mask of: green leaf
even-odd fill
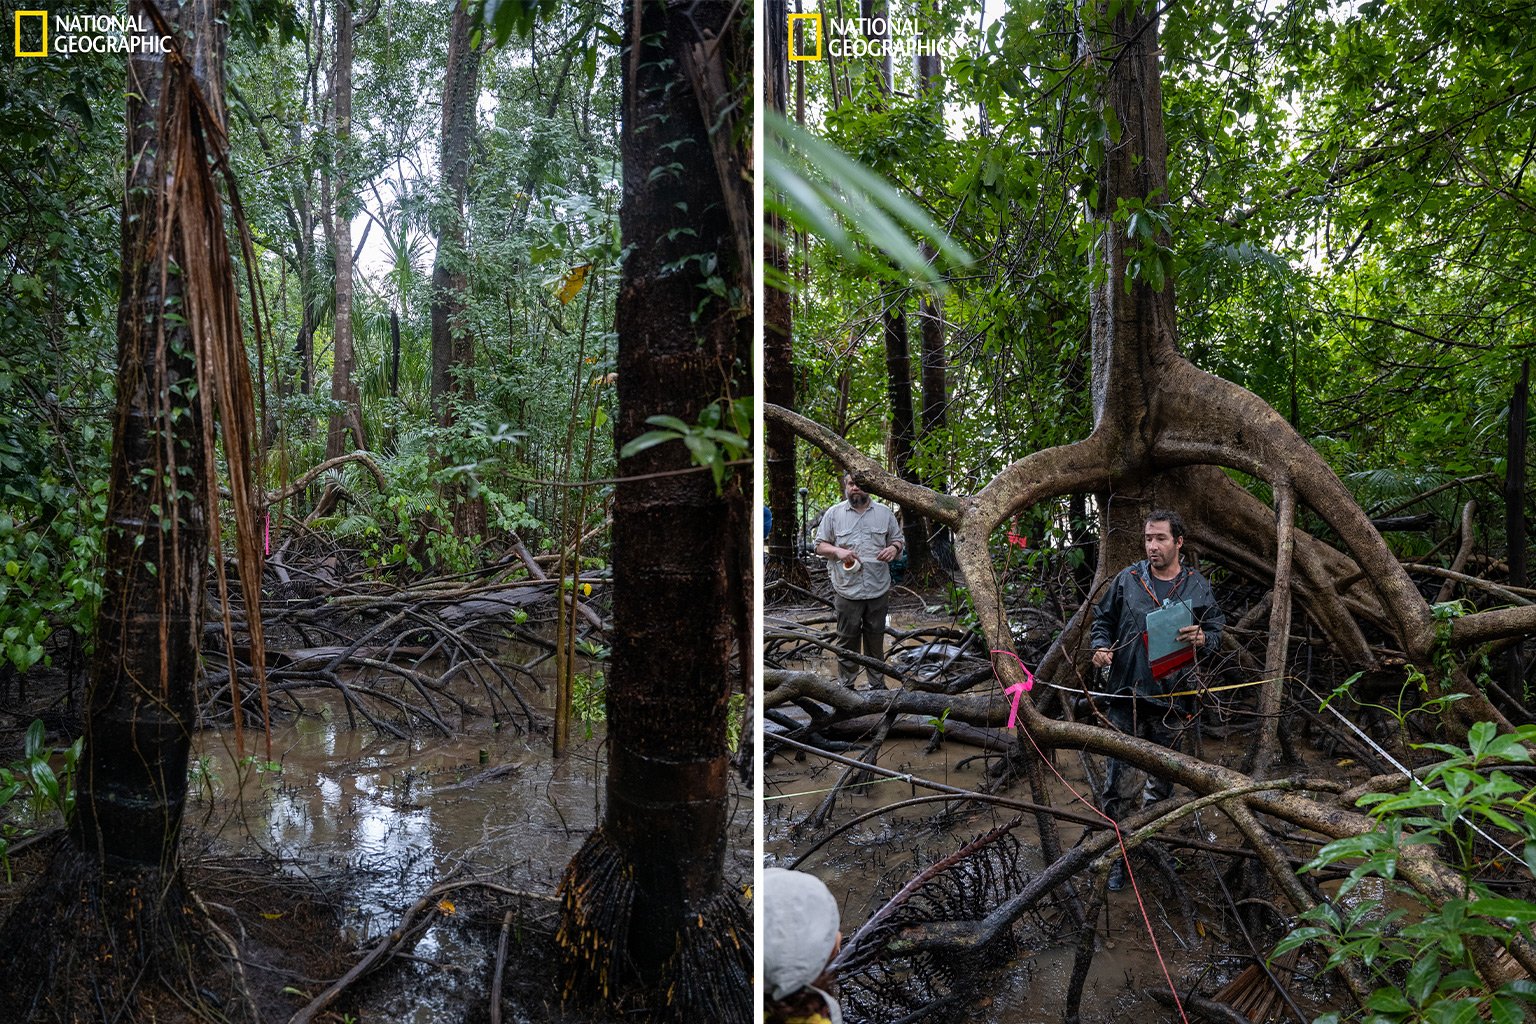
[[[1496,996],[1487,1003],[1487,1010],[1491,1024],[1522,1024],[1525,1018],[1523,1010],[1514,1000],[1501,998]]]
[[[1412,1012],[1412,1007],[1403,994],[1392,989],[1382,988],[1375,991],[1368,997],[1365,1004],[1366,1008],[1384,1013],[1405,1014]]]
[[[41,794],[47,805],[55,806],[63,813],[64,807],[57,778],[51,766],[45,761],[35,761],[29,767],[29,775],[35,790]]]
[[[766,205],[796,225],[818,235],[855,264],[880,272],[883,266],[859,250],[845,224],[895,264],[896,273],[930,288],[943,287],[943,277],[912,239],[913,234],[935,248],[939,261],[959,268],[972,265],[972,257],[912,201],[882,178],[835,146],[771,111],[764,117],[767,136],[765,176],[768,187]],[[774,193],[785,196],[781,203]]]
[[[1409,971],[1404,982],[1404,993],[1409,1001],[1415,1005],[1424,1005],[1434,991],[1441,977],[1441,973],[1435,958],[1425,957],[1417,961]]]
[[[657,445],[683,437],[685,434],[670,430],[656,430],[643,433],[624,445],[619,452],[619,458],[628,458]]]
[[[667,415],[656,415],[647,418],[645,422],[654,426],[663,427],[684,434],[690,432],[692,425],[675,416]]]
[[[24,757],[30,761],[41,756],[45,749],[45,725],[41,719],[35,719],[30,724],[26,732],[24,743]]]
[[[1520,924],[1529,924],[1536,921],[1536,903],[1512,898],[1489,898],[1472,902],[1468,908],[1468,913],[1482,917]]]
[[[1528,978],[1520,978],[1512,981],[1501,987],[1500,992],[1531,1001],[1536,1001],[1536,981]]]

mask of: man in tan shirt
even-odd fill
[[[884,661],[884,634],[891,582],[890,562],[900,556],[905,544],[902,529],[893,512],[885,505],[875,504],[846,472],[842,479],[846,500],[826,510],[817,532],[816,555],[829,560],[829,574],[834,592],[838,639],[840,647],[876,660]],[[855,661],[839,657],[839,678],[844,685],[854,687],[860,665]],[[870,670],[871,687],[885,688],[885,680],[877,671]]]

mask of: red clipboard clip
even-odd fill
[[[1161,679],[1181,668],[1193,663],[1194,659],[1194,648],[1192,644],[1187,644],[1168,654],[1156,659],[1149,659],[1150,670],[1154,679]],[[1148,634],[1144,631],[1142,635],[1144,650],[1149,650],[1149,641]]]

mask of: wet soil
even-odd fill
[[[874,780],[840,799],[826,829],[804,834],[799,827],[841,775],[842,766],[782,752],[765,763],[765,865],[798,866],[821,877],[842,903],[844,936],[850,935],[916,874],[982,833],[1018,818],[1018,811],[981,805],[929,804],[875,815],[807,854],[830,830],[868,812],[929,792],[900,780]],[[1097,921],[1095,954],[1084,985],[1080,1019],[1085,1024],[1120,1022],[1137,1015],[1150,1020],[1178,1019],[1176,1011],[1151,1002],[1143,990],[1169,986],[1210,996],[1255,962],[1214,876],[1232,862],[1187,849],[1168,854],[1171,876],[1140,857],[1131,860],[1142,904],[1132,887],[1110,894]],[[1057,1024],[1062,1018],[1080,934],[1059,902],[1015,925],[1016,953],[972,978],[962,1009],[952,1005],[930,1019],[963,1019],[981,1024]],[[926,738],[889,740],[876,761],[883,767],[964,789],[985,790],[992,755],[949,739],[931,753]],[[1063,778],[1051,778],[1052,804],[1092,814],[1070,791],[1092,796],[1087,770],[1102,773],[1103,759],[1061,750],[1055,765]],[[1310,1021],[1331,999],[1330,987],[1309,980],[1315,965],[1302,961],[1290,989]],[[1238,846],[1241,841],[1220,813],[1208,810],[1184,829],[1193,838]],[[1028,817],[1012,832],[1020,842],[1016,857],[1026,879],[1043,867],[1034,820]],[[897,631],[938,624],[925,607],[909,600],[892,606],[890,626]],[[1204,739],[1204,757],[1236,767],[1246,752],[1247,739],[1239,735],[1230,740]],[[1253,938],[1266,953],[1285,930],[1284,922],[1276,918]],[[850,1022],[891,1019],[889,1006],[868,1015],[845,999]],[[835,662],[824,656],[785,666],[835,674]],[[1060,842],[1069,849],[1084,832],[1081,826],[1063,822]],[[1001,794],[1028,800],[1028,788],[1020,781]],[[1191,921],[1181,909],[1186,898],[1195,912]]]
[[[227,731],[204,730],[194,749],[184,840],[189,875],[215,923],[237,939],[262,1021],[284,1021],[400,926],[403,912],[439,883],[465,883],[414,919],[404,951],[349,989],[319,1020],[429,1024],[487,1021],[499,939],[506,929],[508,953],[502,976],[501,1020],[511,1023],[605,1021],[601,1014],[562,1007],[556,985],[555,891],[564,868],[598,820],[606,757],[602,727],[574,725],[572,750],[556,762],[547,736],[500,728],[488,717],[454,717],[448,737],[414,728],[404,741],[350,724],[342,699],[331,691],[305,696],[306,714],[274,724],[270,758],[260,735],[247,729],[243,751]],[[732,777],[734,800],[727,878],[743,886],[751,874],[751,795]],[[44,864],[48,843],[39,841],[13,860],[14,882],[0,881],[0,916]],[[8,763],[19,749],[19,732],[4,731],[0,763]],[[549,697],[530,688],[524,696],[547,716]],[[187,1019],[184,1011],[168,1006],[164,1021]]]

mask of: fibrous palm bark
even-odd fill
[[[106,527],[106,572],[90,677],[76,814],[48,869],[0,929],[0,1002],[10,1019],[95,1021],[106,1007],[132,1021],[142,990],[169,985],[184,1002],[201,1003],[210,991],[228,997],[232,975],[199,942],[202,927],[182,879],[179,845],[195,716],[195,691],[210,543],[218,534],[213,498],[215,420],[223,425],[233,493],[239,509],[238,546],[252,626],[251,647],[260,650],[254,495],[248,461],[255,425],[237,295],[215,170],[227,171],[222,94],[222,32],[211,0],[195,0],[166,11],[142,0],[130,5],[130,14],[153,19],[154,35],[175,35],[177,46],[165,55],[141,52],[127,60],[127,182],[122,219],[122,284],[119,302],[117,395]],[[223,1012],[239,1019],[243,1004],[233,1000]]]
[[[604,819],[566,870],[560,933],[567,995],[647,1007],[653,1020],[746,1021],[750,1014],[750,924],[724,874],[727,816],[727,723],[733,659],[747,656],[742,634],[747,578],[746,493],[739,473],[718,488],[708,472],[686,472],[690,459],[684,445],[670,441],[620,459],[613,515],[614,631],[607,695],[609,758]],[[750,248],[740,245],[735,189],[740,187],[711,132],[731,133],[730,97],[715,94],[720,82],[740,81],[743,25],[728,4],[634,0],[625,7],[622,234],[627,256],[617,306],[619,409],[614,432],[618,449],[647,431],[647,418],[663,414],[694,424],[711,405],[736,401],[748,387]]]

